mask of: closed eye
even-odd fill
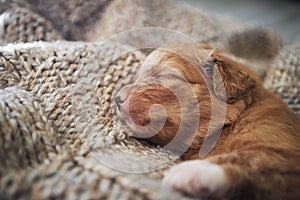
[[[166,72],[165,73],[161,73],[157,76],[161,77],[172,78],[177,79],[181,81],[186,82],[188,81],[184,76],[178,73],[174,73]]]
[[[180,80],[180,81],[187,82],[188,80],[182,75],[177,75],[173,74],[172,77],[173,77]]]
[[[163,76],[159,73],[157,73],[152,76],[157,79],[158,79],[162,77]]]

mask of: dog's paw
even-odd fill
[[[221,166],[211,163],[207,161],[197,160],[187,161],[179,164],[173,167],[167,174],[163,180],[163,184],[181,192],[186,193],[193,196],[200,197],[205,197],[209,196],[214,197],[221,197],[225,194],[228,189],[229,183],[224,170]]]

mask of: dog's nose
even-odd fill
[[[122,101],[121,100],[121,96],[117,96],[115,99],[116,104],[119,111],[121,111],[121,105]]]

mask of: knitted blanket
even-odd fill
[[[220,46],[223,40],[222,35],[228,32],[228,27],[217,26],[222,22],[216,19],[212,20],[195,9],[165,2],[158,5],[141,5],[141,1],[128,1],[129,6],[120,1],[79,1],[75,0],[65,1],[54,1],[32,0],[24,1],[12,0],[0,2],[0,145],[0,197],[4,199],[40,199],[61,198],[74,199],[178,199],[189,198],[161,186],[160,181],[167,169],[180,161],[175,155],[160,148],[129,136],[131,131],[118,120],[115,113],[116,107],[114,99],[121,87],[133,81],[140,66],[146,56],[147,51],[141,50],[136,46],[148,44],[141,37],[134,41],[126,37],[121,39],[103,40],[115,33],[128,29],[152,25],[169,28],[182,32],[200,41],[209,41]],[[274,59],[274,63],[265,81],[266,86],[283,97],[293,110],[300,114],[299,80],[300,74],[299,68],[300,60],[299,50],[300,42],[284,47],[280,54]],[[122,14],[129,11],[140,18],[134,22]],[[154,8],[158,10],[154,18],[145,10]],[[172,18],[179,13],[186,17],[167,23]],[[166,34],[156,36],[160,42],[165,40]],[[165,12],[171,5],[173,12]],[[120,25],[121,18],[126,22]],[[66,40],[86,40],[84,41],[68,41]],[[151,37],[151,30],[146,37]],[[114,12],[112,18],[107,17]],[[293,87],[287,87],[291,82]]]

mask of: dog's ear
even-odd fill
[[[246,67],[242,64],[227,57],[222,55],[218,49],[216,49],[210,54],[211,58],[211,64],[213,65],[212,69],[213,89],[215,94],[218,98],[226,100],[227,103],[234,103],[239,100],[246,98],[250,91],[255,88],[256,83],[254,79],[247,73]]]

